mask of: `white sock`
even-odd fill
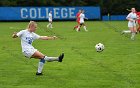
[[[51,23],[50,23],[46,26],[49,27],[50,27]]]
[[[122,32],[127,33],[131,33],[131,31],[129,30],[125,30]]]
[[[46,60],[42,59],[39,61],[38,68],[38,73],[42,73],[42,71],[45,61]]]
[[[87,31],[86,26],[83,26],[84,30]]]
[[[132,40],[134,40],[135,34],[136,33],[132,32],[131,37]]]
[[[45,56],[44,60],[50,62],[54,61],[58,61],[60,59],[57,57],[49,57]]]

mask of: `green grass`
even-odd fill
[[[43,53],[48,56],[58,56],[61,52],[65,52],[65,57],[63,63],[54,62],[50,63],[49,61],[45,63],[43,71],[44,75],[42,76],[36,76],[35,73],[37,71],[38,59],[31,59],[29,60],[23,56],[21,52],[20,39],[12,39],[11,36],[14,31],[19,31],[27,26],[28,22],[1,22],[0,25],[0,66],[0,88],[140,88],[140,34],[136,34],[136,39],[133,41],[130,40],[130,34],[125,35],[121,35],[120,32],[122,30],[127,29],[127,21],[114,21],[110,22],[94,21],[85,22],[89,31],[85,32],[82,27],[80,32],[73,31],[73,27],[77,22],[54,22],[53,24],[54,28],[50,31],[47,31],[46,28],[47,22],[38,22],[38,30],[35,32],[40,35],[45,35],[50,36],[55,35],[61,38],[54,41],[52,40],[48,41],[38,40],[34,41],[33,46]],[[95,51],[95,44],[100,42],[105,45],[105,49],[103,52],[99,53]]]

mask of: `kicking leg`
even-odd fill
[[[51,25],[50,21],[47,26],[48,29]]]
[[[124,34],[131,33],[131,30],[123,30],[121,34]]]
[[[32,55],[32,58],[36,58],[40,59],[39,65],[38,66],[38,70],[36,74],[37,75],[42,75],[42,71],[45,61],[51,62],[54,61],[62,62],[62,61],[64,57],[64,53],[63,53],[58,57],[48,57],[42,54],[41,52],[37,51]]]

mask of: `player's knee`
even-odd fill
[[[44,59],[40,59],[40,62],[45,63],[45,60]]]
[[[41,56],[43,55],[39,56],[40,59],[44,59],[45,57],[46,56]]]

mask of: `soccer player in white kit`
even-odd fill
[[[84,22],[84,19],[89,19],[85,17],[84,10],[82,10],[80,16],[79,14],[80,21],[80,25],[78,25],[78,27],[76,31],[78,32],[80,27],[83,25],[84,30],[87,31],[88,31],[86,28],[86,26]]]
[[[35,58],[40,59],[38,67],[38,72],[37,70],[36,75],[42,75],[42,72],[43,66],[45,62],[46,61],[50,62],[55,61],[62,62],[62,61],[64,57],[64,53],[63,53],[58,57],[50,57],[46,56],[40,52],[32,46],[32,42],[36,39],[47,40],[54,40],[58,38],[55,36],[51,37],[45,36],[41,36],[35,33],[37,27],[37,23],[33,21],[30,21],[27,28],[28,29],[22,30],[16,33],[15,31],[12,36],[14,38],[20,37],[19,38],[21,39],[21,43],[22,51],[23,55],[28,58]]]
[[[49,14],[48,20],[49,22],[47,26],[47,28],[53,28],[52,25],[52,11],[50,11]]]
[[[134,40],[135,35],[137,31],[136,26],[136,22],[138,18],[137,17],[136,11],[135,8],[131,8],[131,12],[127,15],[126,19],[128,20],[128,26],[130,30],[131,31],[122,31],[125,33],[131,33],[131,40]]]

